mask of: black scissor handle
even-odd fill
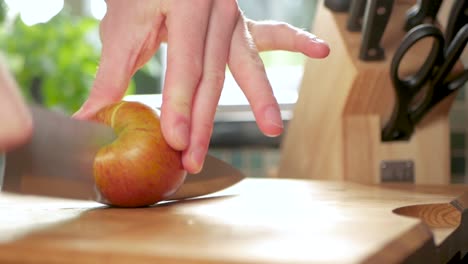
[[[431,76],[435,65],[443,60],[444,50],[444,36],[440,29],[433,25],[427,24],[422,24],[411,29],[405,36],[399,47],[397,49],[392,60],[390,67],[390,74],[397,93],[402,89],[409,90],[410,94],[415,94],[422,88],[424,84]],[[425,61],[420,68],[415,74],[410,75],[403,79],[401,79],[398,73],[401,62],[405,55],[411,48],[415,44],[420,40],[429,37],[433,38],[434,40],[431,50]]]
[[[433,91],[433,94],[418,107],[410,113],[411,119],[416,123],[420,121],[427,112],[446,97],[464,85],[468,80],[468,69],[464,70],[451,80],[447,80],[447,77],[451,72],[454,66],[459,59],[465,48],[468,42],[468,23],[457,32],[457,33],[449,44],[449,45],[445,52],[443,64],[440,67],[434,74],[430,84]]]
[[[418,3],[409,10],[406,15],[406,22],[404,27],[405,31],[409,31],[412,28],[418,25],[422,24],[426,22],[433,23],[442,3],[442,0],[419,0]]]
[[[414,128],[414,124],[409,115],[409,112],[412,100],[423,86],[426,81],[431,77],[434,66],[438,64],[443,57],[444,40],[442,32],[436,27],[432,25],[422,24],[411,29],[405,36],[395,53],[390,66],[390,75],[396,94],[396,102],[390,119],[383,129],[381,137],[383,141],[406,140],[410,138]],[[401,61],[405,55],[415,43],[426,37],[433,37],[434,41],[429,54],[421,68],[414,74],[402,80],[398,74]]]
[[[452,40],[452,41],[448,43],[448,46],[444,53],[444,61],[441,66],[437,72],[433,77],[434,86],[436,87],[440,85],[446,81],[446,78],[450,73],[457,62],[460,58],[467,44],[468,40],[468,23],[460,29],[456,34]]]
[[[446,28],[446,32],[445,39],[449,44],[463,26],[467,24],[468,18],[468,0],[455,0],[451,8],[451,10],[448,16],[448,19]]]

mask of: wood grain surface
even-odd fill
[[[188,201],[168,202],[145,208],[129,209],[109,208],[93,202],[6,194],[0,194],[0,263],[398,263],[415,260],[433,263],[450,259],[458,252],[466,254],[468,242],[466,210],[468,199],[458,197],[468,190],[468,186],[432,186],[384,185],[368,186],[352,183],[278,179],[248,179],[222,192]],[[458,203],[449,204],[453,199]]]

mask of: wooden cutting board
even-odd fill
[[[449,187],[401,185],[368,186],[351,183],[277,179],[248,179],[229,189],[210,196],[179,202],[169,202],[146,208],[130,209],[109,208],[93,202],[0,194],[0,263],[317,263],[389,263],[410,262],[416,260],[426,263],[445,262],[457,254],[465,255],[468,250],[468,196],[462,194],[468,190],[468,186],[453,186]]]

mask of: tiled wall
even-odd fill
[[[253,148],[222,148],[210,149],[210,154],[229,163],[244,172],[249,177],[270,177],[276,177],[280,158],[280,151],[276,148],[257,147]]]
[[[452,182],[455,183],[462,183],[460,182],[468,183],[467,170],[466,171],[467,163],[467,159],[466,159],[468,152],[466,145],[468,135],[467,131],[468,127],[467,118],[468,102],[466,96],[466,90],[467,88],[465,84],[465,88],[460,91],[453,106],[450,114],[451,126],[451,162]]]

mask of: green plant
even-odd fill
[[[70,113],[76,112],[88,96],[97,69],[100,53],[100,46],[98,36],[98,25],[99,21],[92,18],[72,16],[65,9],[47,22],[31,26],[25,25],[18,15],[11,23],[4,23],[0,33],[0,49],[3,53],[21,88],[23,94],[28,101],[33,101],[48,107]],[[133,81],[128,93],[134,90]]]

